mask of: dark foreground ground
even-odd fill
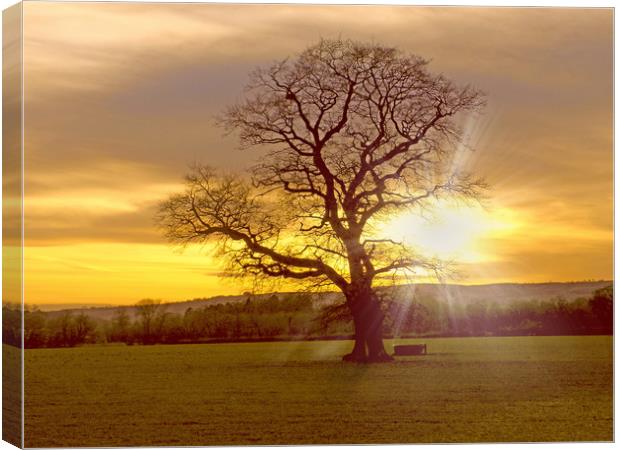
[[[540,441],[612,441],[612,337],[572,337],[449,338],[407,342],[427,342],[430,355],[402,358],[391,364],[360,366],[340,362],[340,356],[350,349],[352,342],[344,341],[161,346],[97,346],[69,349],[26,350],[25,360],[26,378],[25,442],[27,447],[77,446],[380,443]]]

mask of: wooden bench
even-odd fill
[[[414,345],[398,345],[394,346],[394,356],[404,356],[423,355],[427,355],[427,349],[426,344],[418,344]]]

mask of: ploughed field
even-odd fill
[[[25,443],[27,447],[82,446],[274,444],[546,441],[608,441],[612,439],[612,338],[608,336],[580,337],[519,337],[404,340],[397,343],[427,343],[429,355],[399,358],[393,363],[364,366],[341,362],[339,357],[351,349],[351,341],[285,342],[199,345],[121,346],[104,345],[67,349],[38,349],[25,351]],[[390,353],[394,341],[385,342]]]

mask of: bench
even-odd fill
[[[426,344],[418,344],[414,345],[398,345],[394,346],[394,356],[404,356],[423,355],[427,355],[427,349]]]

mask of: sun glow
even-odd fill
[[[471,263],[485,261],[493,258],[492,252],[485,241],[514,229],[518,225],[507,211],[497,210],[490,211],[479,205],[456,205],[445,202],[438,202],[433,208],[421,214],[417,212],[408,212],[394,218],[381,228],[380,234],[403,243],[419,251],[426,256],[462,263]]]

